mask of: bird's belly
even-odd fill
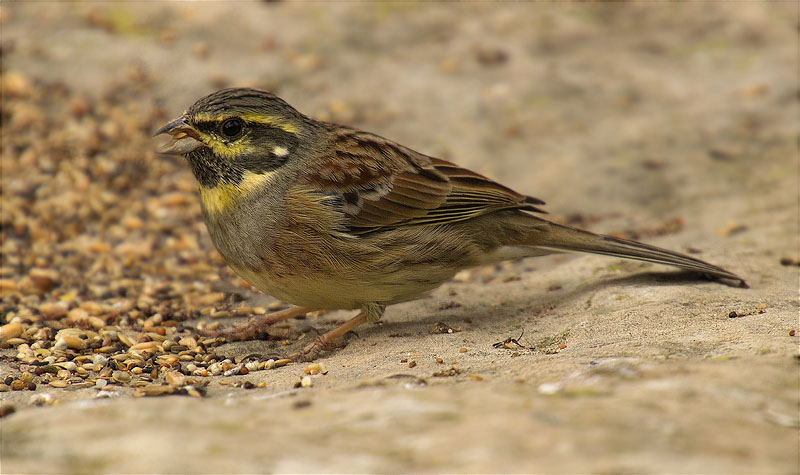
[[[257,289],[282,301],[296,305],[321,309],[359,309],[370,303],[394,304],[415,299],[439,286],[442,282],[452,277],[452,273],[431,278],[422,279],[415,277],[386,274],[380,275],[363,275],[361,279],[354,280],[320,274],[300,277],[295,275],[280,277],[250,270],[233,268],[237,273]]]

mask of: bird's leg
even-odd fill
[[[366,306],[354,317],[338,327],[324,334],[317,337],[313,341],[298,352],[288,356],[288,359],[299,362],[306,361],[312,361],[335,340],[351,331],[362,324],[368,322],[374,322],[379,320],[385,308],[385,305],[373,303]]]
[[[268,328],[278,322],[304,315],[316,309],[311,308],[294,306],[287,309],[252,318],[247,324],[220,331],[210,332],[208,336],[217,337],[222,337],[229,341],[251,340],[257,338],[260,333],[269,333]]]

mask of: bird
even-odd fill
[[[294,361],[311,361],[333,346],[337,340],[363,323],[379,321],[387,306],[420,298],[466,268],[508,260],[569,251],[591,253],[668,265],[746,286],[745,280],[731,272],[697,258],[639,242],[594,233],[544,219],[543,200],[520,193],[489,178],[445,160],[429,156],[378,135],[358,129],[312,119],[272,93],[248,88],[221,89],[196,101],[185,112],[154,132],[170,136],[160,153],[184,156],[198,183],[203,218],[214,246],[232,270],[256,289],[294,306],[250,319],[250,323],[218,333],[229,340],[254,339],[275,323],[317,310],[354,309],[358,314],[287,357]]]

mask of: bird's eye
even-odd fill
[[[237,137],[243,131],[244,127],[243,121],[239,118],[229,118],[222,122],[220,129],[221,134],[227,138],[232,139]]]

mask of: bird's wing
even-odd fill
[[[304,174],[303,184],[338,197],[348,220],[348,231],[356,235],[388,228],[428,224],[442,224],[461,221],[502,209],[523,209],[536,212],[544,212],[536,206],[544,203],[540,200],[520,194],[481,175],[446,161],[426,156],[378,136],[364,132],[347,129],[337,133],[333,139],[328,153]]]

